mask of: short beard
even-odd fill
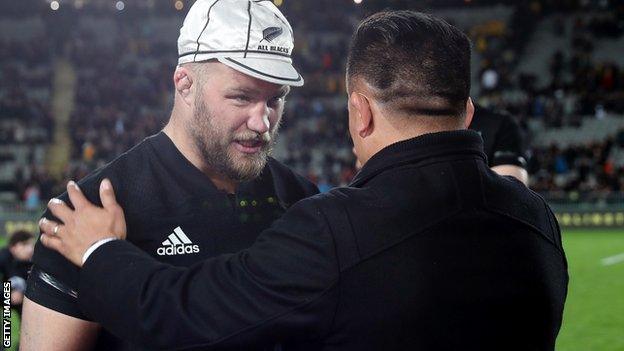
[[[195,109],[192,121],[187,127],[187,131],[191,137],[205,164],[212,170],[223,175],[232,180],[239,182],[252,180],[258,177],[262,172],[266,165],[268,156],[271,154],[279,126],[275,126],[274,130],[271,133],[271,141],[264,145],[257,155],[241,155],[234,150],[230,150],[230,146],[234,136],[226,135],[215,126],[214,122],[216,118],[203,101],[196,100],[195,105]],[[247,139],[260,138],[262,137],[254,132],[249,131],[243,135],[239,135],[235,137]]]

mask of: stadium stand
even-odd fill
[[[27,1],[8,9],[6,17],[0,17],[2,78],[0,88],[2,148],[0,170],[0,193],[5,202],[18,201],[34,208],[35,200],[46,201],[67,178],[78,178],[107,162],[162,126],[172,105],[171,76],[175,66],[177,31],[190,2],[162,4],[147,0],[124,4],[123,12],[109,1],[76,1],[60,1],[61,7],[56,11],[37,1]],[[467,32],[474,42],[473,73],[473,95],[482,104],[511,112],[521,122],[529,142],[531,187],[549,196],[557,196],[570,190],[586,192],[619,191],[624,171],[621,148],[624,83],[621,54],[624,40],[619,22],[623,9],[608,2],[567,2],[563,5],[545,0],[512,4],[486,0],[472,6],[468,1],[422,1],[421,7],[444,17]],[[305,75],[306,87],[294,90],[288,99],[283,126],[274,155],[313,180],[323,189],[348,183],[356,172],[347,131],[344,85],[344,62],[347,43],[355,23],[367,13],[383,8],[407,7],[406,1],[370,1],[357,5],[350,1],[321,0],[316,2],[279,1],[294,27],[296,35],[295,63]],[[17,20],[10,14],[30,12],[34,16]],[[76,21],[62,21],[76,15]]]
[[[14,27],[10,25],[4,25],[0,30],[3,34],[0,38],[0,130],[0,199],[7,201],[23,200],[28,207],[39,208],[39,198],[51,196],[50,179],[42,165],[53,128],[53,122],[51,116],[50,96],[52,81],[52,62],[48,44],[41,36],[41,29],[36,21],[26,25]]]

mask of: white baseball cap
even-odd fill
[[[291,57],[294,45],[292,28],[284,16],[270,0],[197,0],[190,9],[183,23],[178,40],[178,64],[216,59],[220,62],[236,70],[253,77],[276,84],[296,86],[303,86],[304,80],[293,66]]]

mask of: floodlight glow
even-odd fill
[[[54,11],[58,10],[60,6],[59,2],[57,1],[52,1],[50,4],[50,8]]]
[[[125,6],[125,3],[122,1],[117,1],[115,5],[116,9],[119,11],[120,11],[124,10]]]

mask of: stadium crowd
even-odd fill
[[[35,38],[29,41],[0,40],[0,161],[0,192],[5,192],[19,194],[27,208],[39,209],[39,204],[42,198],[49,198],[52,194],[53,181],[40,162],[44,156],[46,144],[50,142],[54,126],[49,99],[51,87],[52,67],[49,43],[43,38]]]
[[[87,29],[78,32],[69,42],[71,49],[71,56],[77,75],[76,105],[69,123],[73,146],[72,161],[68,170],[68,177],[79,178],[122,153],[144,138],[154,133],[163,126],[164,119],[168,116],[167,104],[171,77],[175,64],[170,64],[175,58],[175,51],[169,47],[161,48],[156,45],[150,45],[143,38],[132,36],[135,32],[128,25],[110,46],[92,44],[98,41],[93,32]],[[166,52],[173,53],[167,57]]]
[[[43,201],[59,190],[58,185],[70,178],[77,179],[107,162],[142,139],[162,128],[172,105],[171,78],[177,59],[175,41],[156,40],[149,33],[149,26],[138,18],[127,17],[111,21],[117,29],[109,42],[100,40],[97,28],[86,23],[75,26],[60,44],[36,38],[37,45],[20,41],[0,41],[0,62],[2,66],[0,85],[0,131],[3,144],[51,143],[54,126],[49,99],[53,76],[52,68],[53,54],[67,56],[77,77],[75,104],[68,126],[72,143],[70,162],[60,177],[52,177],[42,166],[41,157],[32,156],[14,171],[13,184],[4,184],[2,190],[14,191],[24,202]],[[557,15],[558,11],[580,13],[584,5],[573,1],[557,10],[551,1],[542,0],[516,5],[508,21],[462,29],[469,33],[480,56],[478,87],[481,103],[511,112],[525,128],[530,140],[529,121],[538,119],[547,127],[579,125],[586,116],[601,118],[607,111],[624,114],[624,71],[620,63],[600,61],[593,56],[593,42],[600,37],[621,38],[623,26],[616,20],[624,11],[622,5],[610,14],[594,6],[595,16],[579,15],[570,29],[557,19],[552,32],[571,39],[569,51],[557,51],[550,60],[548,84],[537,87],[535,77],[515,71],[537,22],[545,16]],[[305,87],[294,90],[289,96],[275,156],[316,182],[322,190],[348,183],[356,172],[348,132],[345,101],[344,68],[346,45],[354,25],[366,12],[350,3],[325,0],[318,2],[285,1],[282,9],[293,25],[296,35],[294,61],[306,80]],[[562,148],[554,144],[546,147],[530,147],[529,169],[531,176],[531,187],[540,192],[571,191],[624,191],[624,132],[617,137],[604,141]],[[384,1],[387,7],[401,7],[405,1]],[[105,18],[118,16],[115,12],[100,14]],[[376,10],[373,2],[367,10]]]
[[[611,138],[600,142],[592,142],[585,145],[573,145],[566,148],[561,148],[555,145],[551,145],[547,147],[533,147],[529,165],[529,171],[533,176],[532,188],[539,192],[571,192],[586,193],[593,192],[604,195],[613,192],[624,191],[624,131],[619,131],[615,138]]]

